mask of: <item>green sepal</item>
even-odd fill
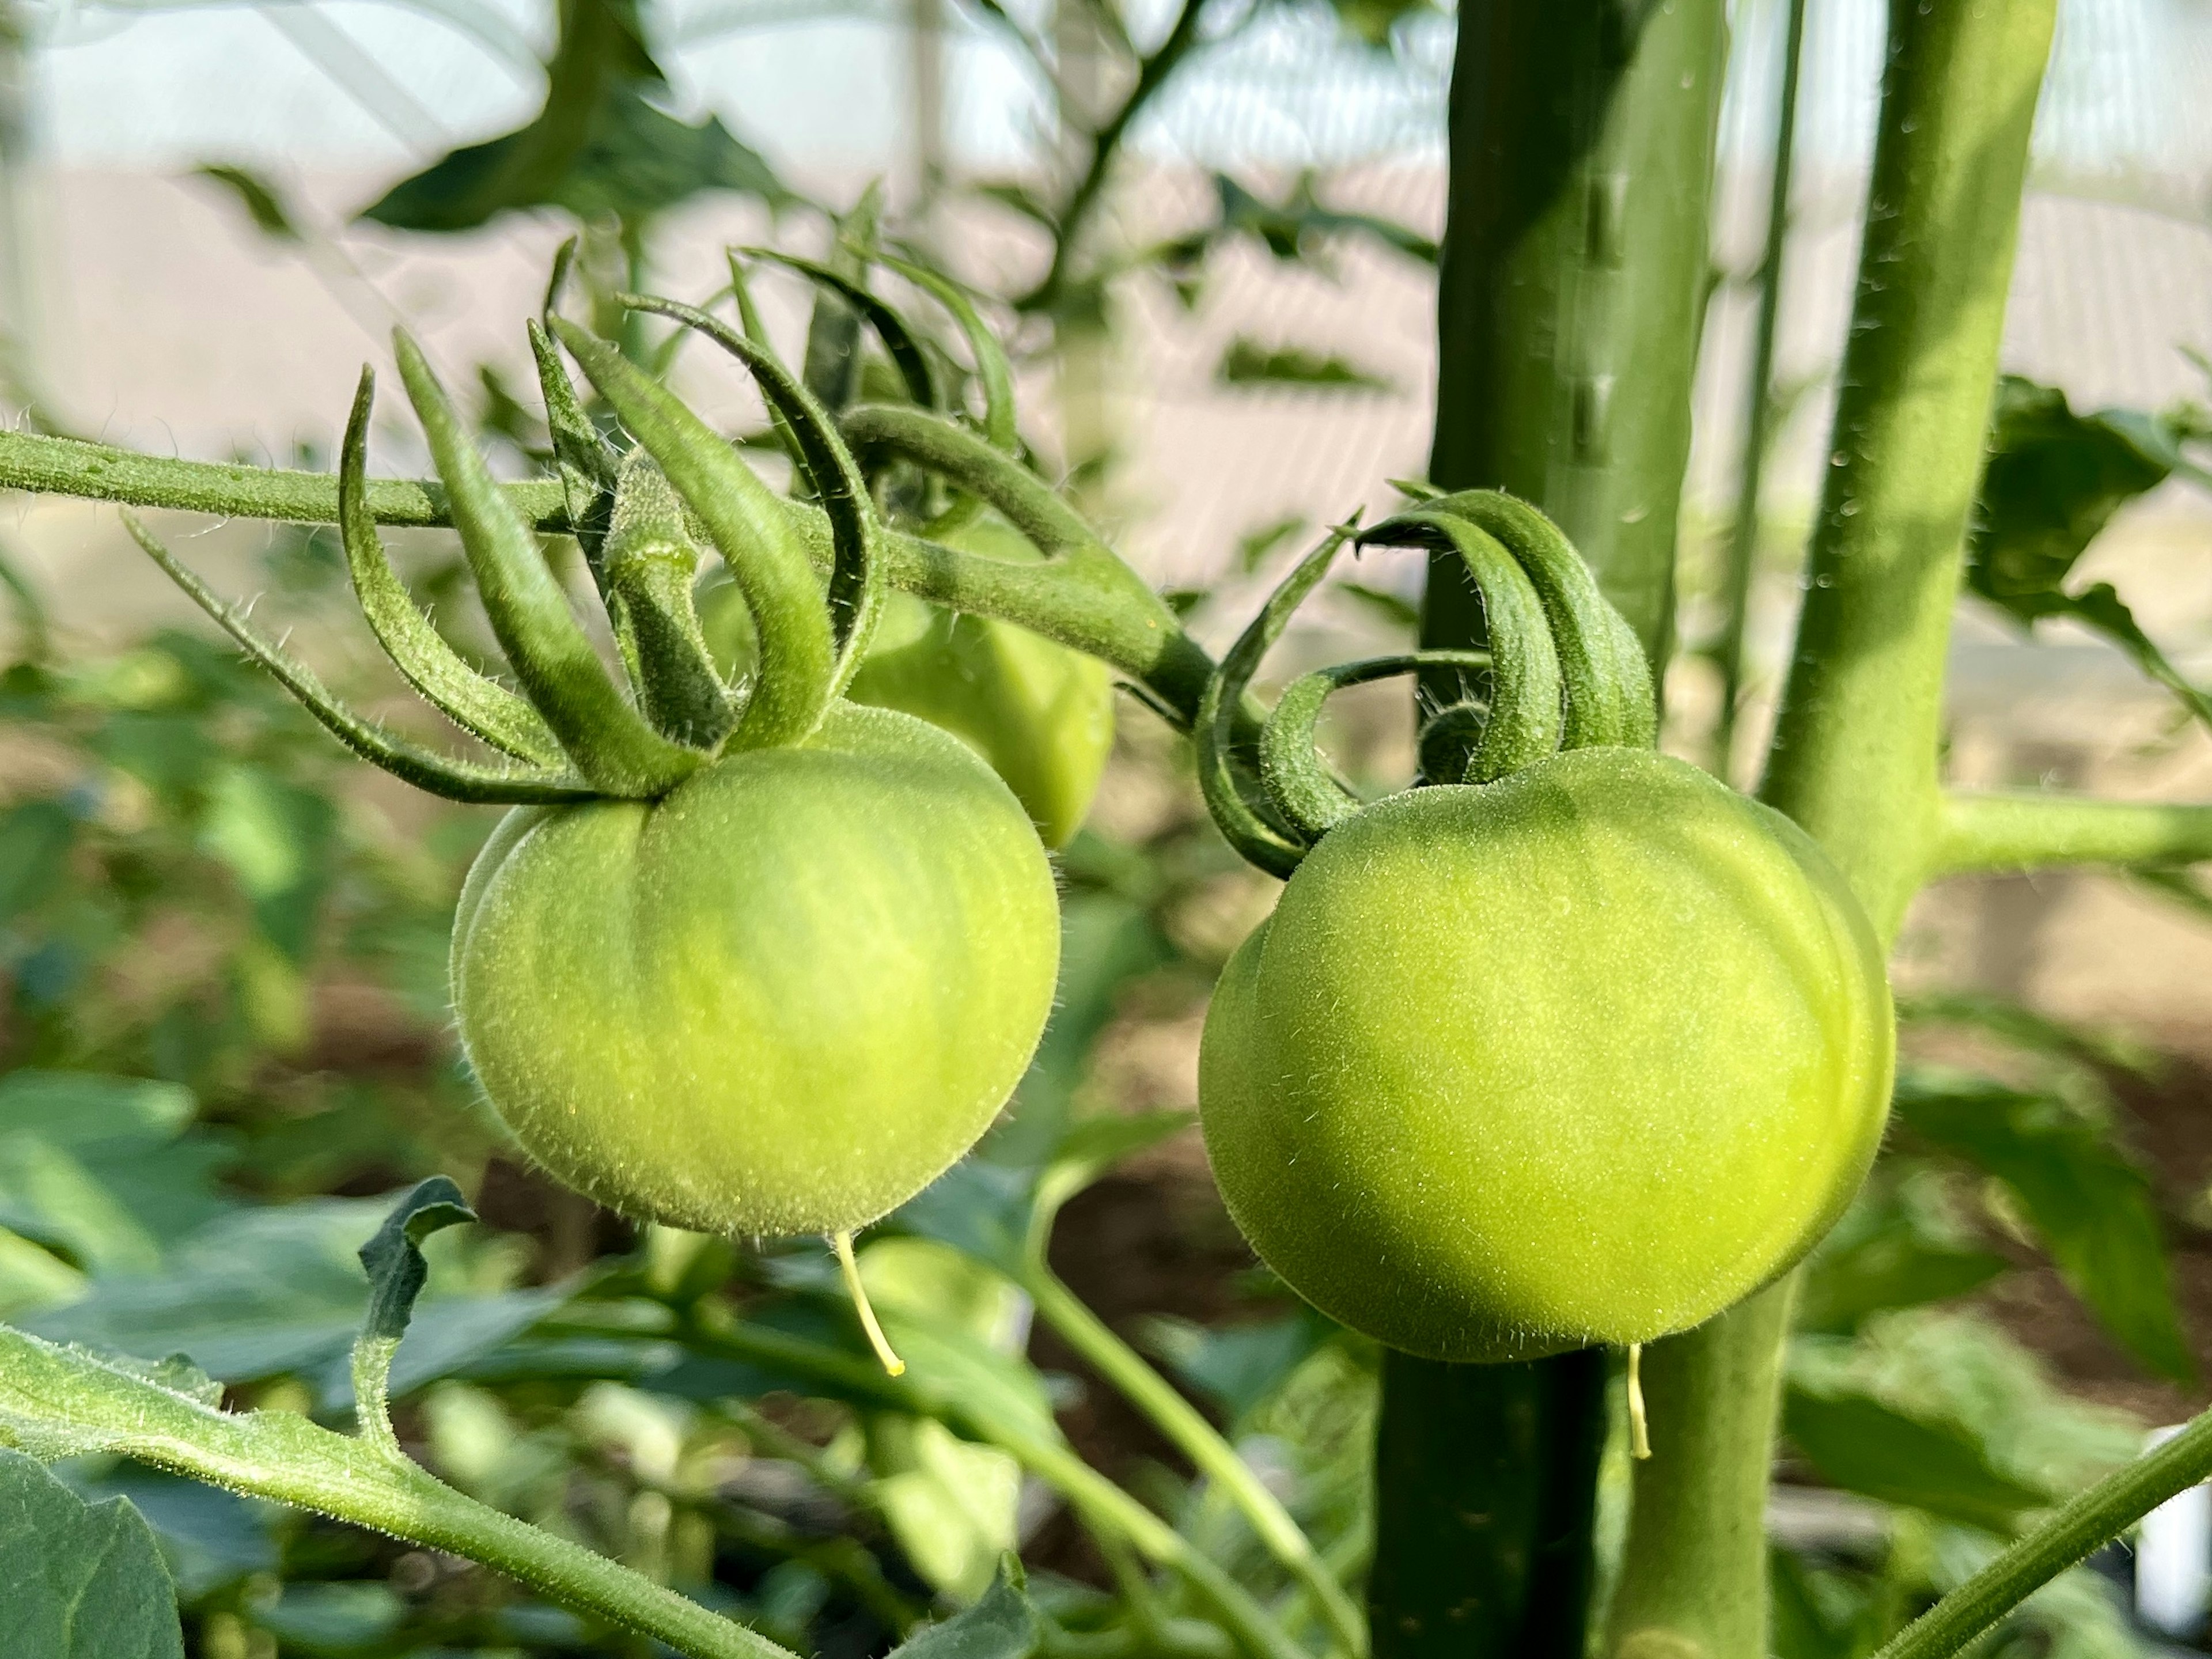
[[[809,392],[830,410],[840,413],[852,401],[860,383],[861,318],[831,293],[817,292],[809,324],[801,366],[803,382]],[[878,245],[883,194],[881,180],[872,180],[851,210],[836,219],[829,259],[833,266],[857,276]]]
[[[391,565],[367,501],[367,445],[374,392],[374,371],[364,366],[344,438],[339,472],[338,518],[351,583],[364,615],[388,656],[413,687],[457,725],[493,747],[540,767],[559,769],[565,761],[560,744],[540,715],[525,699],[477,672],[438,633],[406,590]]]
[[[425,1238],[443,1228],[478,1219],[457,1185],[445,1176],[424,1179],[404,1197],[358,1255],[370,1283],[370,1297],[352,1353],[351,1368],[357,1419],[362,1437],[397,1456],[401,1454],[389,1419],[388,1386],[391,1365],[411,1319],[413,1306],[427,1281],[428,1266],[420,1247]]]
[[[597,581],[600,580],[599,553],[609,525],[618,463],[617,456],[592,421],[560,361],[557,350],[543,321],[531,318],[526,325],[572,529]]]
[[[981,431],[992,446],[1010,454],[1018,454],[1019,447],[1012,366],[999,336],[981,318],[967,290],[943,275],[909,261],[886,255],[879,257],[885,266],[936,299],[954,319],[970,349],[985,405]]]
[[[311,671],[255,629],[240,611],[219,599],[126,508],[122,515],[127,528],[143,550],[261,666],[278,680],[316,719],[357,755],[393,775],[434,795],[469,804],[556,805],[596,799],[602,793],[574,773],[515,770],[483,766],[440,755],[388,734],[347,709]]]
[[[830,290],[857,313],[878,336],[915,403],[929,409],[939,408],[939,389],[927,353],[897,308],[867,289],[861,280],[812,260],[766,247],[747,246],[735,251],[750,258],[776,264],[803,275]]]
[[[1632,629],[1601,591],[1590,570],[1565,534],[1540,508],[1498,490],[1471,490],[1440,496],[1426,503],[1426,511],[1455,514],[1485,531],[1510,551],[1537,590],[1548,619],[1559,662],[1565,704],[1560,748],[1571,749],[1606,744],[1650,747],[1656,742],[1657,721],[1652,671]]]
[[[1333,665],[1304,675],[1284,688],[1261,731],[1258,769],[1270,799],[1296,829],[1315,840],[1358,811],[1362,804],[1320,761],[1315,740],[1318,719],[1328,697],[1339,690],[1431,667],[1448,666],[1479,670],[1492,665],[1489,652],[1438,649],[1378,657]]]
[[[763,352],[774,356],[773,343],[751,291],[750,285],[737,249],[726,251],[732,289],[744,336]],[[765,401],[771,428],[799,476],[794,479],[794,486],[810,485],[811,477],[805,451],[775,402]]]
[[[865,404],[848,411],[842,422],[844,436],[857,453],[884,450],[936,472],[983,499],[1050,559],[1100,545],[1096,533],[1068,504],[1018,459],[968,428],[937,413],[908,405]]]
[[[1459,514],[1425,507],[1393,516],[1359,535],[1361,545],[1443,547],[1458,552],[1481,597],[1492,659],[1489,716],[1461,763],[1451,767],[1436,781],[1489,782],[1558,750],[1564,715],[1560,665],[1542,599],[1522,565],[1499,540]]]
[[[1260,663],[1301,605],[1326,576],[1337,552],[1353,533],[1349,526],[1334,527],[1285,577],[1215,668],[1205,688],[1193,729],[1195,763],[1201,794],[1217,826],[1243,858],[1265,872],[1287,880],[1308,851],[1310,839],[1263,815],[1247,781],[1258,786],[1257,773],[1238,756],[1234,738],[1237,712]]]
[[[736,706],[717,672],[702,631],[693,595],[700,555],[690,537],[683,501],[648,453],[638,448],[625,459],[617,492],[612,525],[604,547],[608,590],[619,602],[633,642],[641,707],[662,734],[695,748],[712,750],[736,721]]]
[[[624,358],[617,348],[564,319],[555,319],[554,329],[591,381],[661,468],[698,519],[729,568],[755,620],[759,647],[758,669],[743,711],[726,743],[739,750],[798,743],[813,732],[830,702],[836,672],[836,642],[811,561],[776,497],[725,441],[670,392]]]
[[[752,377],[772,409],[780,414],[802,468],[831,525],[833,553],[827,586],[827,601],[836,654],[836,690],[841,691],[856,670],[876,625],[881,599],[878,522],[861,469],[826,411],[774,353],[696,308],[655,296],[622,295],[617,297],[623,305],[670,317],[702,333],[737,358]]]
[[[501,491],[419,349],[403,329],[393,335],[400,370],[449,496],[453,515],[489,619],[519,679],[580,774],[603,795],[649,799],[665,793],[699,766],[704,757],[658,734],[623,695],[596,653],[546,562],[535,534]]]

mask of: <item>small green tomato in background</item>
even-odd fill
[[[487,1096],[524,1146],[558,1178],[622,1212],[720,1235],[837,1234],[874,1220],[927,1184],[974,1144],[1022,1076],[1049,1011],[1060,933],[1049,866],[1019,802],[969,748],[924,722],[894,712],[839,703],[805,743],[728,754],[657,801],[518,808],[501,824],[471,871],[457,913],[451,972],[460,1036]]]
[[[982,755],[1027,809],[1046,847],[1057,849],[1071,840],[1086,817],[1113,744],[1114,680],[1104,663],[1003,621],[949,611],[904,593],[890,592],[872,645],[847,690],[853,702],[908,712],[959,737]],[[732,587],[724,584],[702,595],[701,610],[708,640],[727,672],[750,656],[746,620]],[[1027,562],[1039,556],[1028,541],[1003,522],[986,519],[945,538],[948,545],[994,557]]]
[[[1699,1323],[1786,1270],[1832,1225],[1860,1184],[1883,1130],[1893,1060],[1893,1025],[1880,948],[1845,882],[1814,843],[1787,819],[1683,763],[1636,749],[1593,746],[1546,759],[1492,783],[1420,788],[1365,807],[1318,842],[1223,975],[1206,1024],[1200,1088],[1204,1130],[1216,1177],[1234,1218],[1265,1261],[1299,1293],[1340,1321],[1414,1354],[1455,1362],[1522,1359],[1595,1343],[1636,1344]]]

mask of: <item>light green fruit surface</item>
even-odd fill
[[[1113,684],[1105,664],[1000,620],[944,611],[906,594],[889,594],[878,633],[848,690],[854,701],[899,709],[929,721],[966,740],[987,759],[1026,807],[1047,847],[1063,847],[1084,822],[1111,748],[1114,731]]]
[[[1230,1211],[1264,1261],[1299,1293],[1338,1320],[1410,1353],[1456,1361],[1527,1358],[1590,1344],[1644,1341],[1702,1322],[1790,1267],[1832,1224],[1860,1184],[1883,1131],[1893,1064],[1893,1023],[1881,956],[1866,918],[1828,859],[1795,824],[1687,765],[1644,751],[1601,747],[1559,755],[1492,785],[1420,788],[1370,805],[1322,838],[1224,972],[1206,1023],[1199,1092],[1208,1153]]]
[[[841,702],[804,745],[728,754],[659,801],[514,810],[495,831],[468,878],[456,917],[451,971],[460,1036],[488,1098],[525,1148],[556,1176],[625,1214],[703,1231],[755,1235],[831,1232],[872,1221],[924,1187],[974,1144],[1012,1092],[1038,1040],[1053,997],[1060,933],[1049,863],[1021,805],[970,749],[924,721]]]
[[[909,713],[959,737],[982,755],[1027,809],[1047,847],[1057,849],[1071,840],[1086,817],[1114,742],[1114,679],[1106,664],[997,618],[951,612],[904,593],[888,592],[872,644],[847,692],[854,702]],[[731,678],[752,660],[751,623],[734,584],[719,581],[702,589],[698,600],[703,633],[720,668]],[[945,536],[945,544],[967,552],[1015,562],[1034,562],[1041,556],[1025,538],[1001,520],[988,516]]]

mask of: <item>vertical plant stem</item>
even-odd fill
[[[1936,757],[1942,674],[1964,530],[1980,469],[2034,112],[2057,0],[1892,0],[1888,56],[1860,276],[1805,605],[1763,795],[1818,836],[1851,879],[1885,940],[1893,938],[1936,844]],[[1763,1659],[1767,1608],[1764,1555],[1744,1546],[1759,1527],[1765,1482],[1717,1479],[1695,1459],[1662,1455],[1639,1468],[1615,1629],[1632,1635],[1639,1651],[1700,1659]],[[1764,1472],[1770,1455],[1771,1412],[1750,1397],[1767,1395],[1786,1329],[1780,1286],[1696,1330],[1647,1350],[1653,1425],[1734,1416],[1741,1436],[1729,1459]],[[1698,1587],[1693,1596],[1668,1589],[1681,1580]]]
[[[1540,505],[1567,533],[1660,664],[1671,625],[1677,507],[1691,434],[1691,392],[1708,263],[1708,201],[1724,58],[1725,10],[1717,0],[1675,0],[1667,6],[1626,7],[1607,0],[1565,0],[1543,8],[1503,0],[1468,0],[1462,5],[1450,106],[1451,180],[1439,295],[1439,404],[1430,477],[1444,488],[1499,487]],[[1472,592],[1451,565],[1452,581],[1431,580],[1432,645],[1463,645],[1476,613]]]
[[[1764,1520],[1783,1354],[1796,1285],[1794,1273],[1733,1310],[1708,1340],[1701,1333],[1648,1346],[1642,1362],[1652,1456],[1637,1466],[1632,1536],[1609,1615],[1607,1648],[1618,1659],[1673,1659],[1694,1654],[1760,1659],[1765,1650],[1765,1597],[1741,1594],[1746,1583],[1763,1583],[1765,1567]]]
[[[1738,467],[1738,488],[1725,568],[1723,627],[1714,653],[1723,681],[1714,747],[1721,776],[1729,777],[1743,682],[1743,654],[1751,590],[1759,536],[1759,507],[1766,457],[1780,410],[1774,382],[1774,359],[1790,224],[1789,210],[1799,81],[1807,0],[1786,0],[1787,17],[1771,158],[1772,167],[1763,252],[1758,270],[1759,307],[1744,406],[1746,428]]]
[[[1462,0],[1450,106],[1451,185],[1439,291],[1439,396],[1430,478],[1443,488],[1501,487],[1534,502],[1562,524],[1660,664],[1671,629],[1675,518],[1690,431],[1690,392],[1707,254],[1706,212],[1723,58],[1724,7],[1715,0],[1630,9],[1605,0],[1565,0],[1553,6]],[[1369,1597],[1374,1650],[1385,1659],[1582,1659],[1586,1642],[1595,1474],[1606,1433],[1603,1355],[1590,1352],[1514,1365],[1454,1367],[1393,1353],[1386,1361],[1377,1462],[1377,1540]],[[1431,560],[1421,630],[1425,647],[1468,647],[1485,641],[1480,600],[1455,557]],[[1423,689],[1447,702],[1458,695],[1456,676]]]

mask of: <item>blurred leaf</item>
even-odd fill
[[[1057,230],[1057,217],[1026,185],[1009,181],[992,181],[974,185],[975,193],[1004,206],[1048,231]]]
[[[1301,1303],[1290,1315],[1276,1320],[1212,1328],[1187,1321],[1157,1317],[1146,1324],[1147,1346],[1166,1360],[1175,1374],[1214,1403],[1233,1429],[1279,1390],[1295,1371],[1320,1348],[1342,1333],[1340,1326]]]
[[[1790,1440],[1826,1480],[1844,1489],[1889,1503],[1904,1504],[1994,1531],[2010,1531],[2023,1513],[2051,1506],[2053,1494],[2016,1480],[1996,1466],[1981,1440],[1965,1425],[1942,1418],[1916,1416],[1842,1382],[1803,1381],[1793,1374],[1784,1399],[1783,1426]]]
[[[2146,674],[2174,693],[2199,720],[2212,726],[2212,699],[2180,675],[2139,625],[2112,586],[2102,582],[2075,593],[2064,588],[2076,562],[2122,506],[2160,484],[2184,460],[2179,447],[2183,433],[2167,419],[2123,410],[2075,415],[2061,391],[2009,374],[2000,380],[1989,458],[1967,548],[1966,584],[1970,591],[2006,611],[2024,628],[2049,617],[2069,616],[2125,650]]]
[[[1330,591],[1339,593],[1370,611],[1376,618],[1394,628],[1418,631],[1421,614],[1418,604],[1397,593],[1359,583],[1340,580]]]
[[[1279,549],[1304,529],[1310,520],[1302,514],[1290,514],[1249,531],[1239,538],[1234,564],[1240,574],[1249,575],[1256,572]]]
[[[1433,0],[1329,0],[1345,33],[1370,47],[1380,49],[1390,46],[1393,31],[1400,21],[1413,15],[1434,15],[1437,9]]]
[[[357,1243],[383,1221],[390,1200],[322,1200],[278,1207],[242,1211],[213,1223],[172,1253],[161,1273],[102,1280],[84,1300],[27,1322],[38,1334],[125,1354],[187,1353],[209,1375],[230,1382],[293,1374],[315,1384],[320,1410],[339,1412],[353,1403],[349,1358],[370,1297],[356,1257]],[[469,1364],[535,1324],[572,1294],[568,1285],[483,1296],[459,1293],[452,1280],[465,1278],[465,1256],[456,1249],[440,1257],[392,1372],[394,1397]]]
[[[2158,1374],[2178,1380],[2193,1380],[2196,1367],[2181,1329],[2157,1209],[2146,1176],[2104,1129],[2051,1097],[2019,1092],[1984,1079],[1923,1070],[1900,1075],[1894,1101],[1900,1119],[1927,1141],[1996,1176],[2017,1197],[2061,1275],[2128,1350]]]
[[[1800,1328],[1817,1332],[1849,1333],[1872,1314],[1951,1299],[1989,1282],[2010,1265],[2002,1257],[1937,1235],[1915,1210],[1887,1186],[1870,1186],[1809,1257],[1802,1272],[1796,1316]]]
[[[997,1564],[1016,1544],[1022,1473],[1019,1464],[1006,1452],[960,1439],[942,1425],[930,1419],[884,1413],[869,1421],[869,1461],[877,1475],[870,1489],[908,1564],[933,1589],[963,1602],[975,1601],[990,1589]]]
[[[33,799],[18,803],[0,815],[0,925],[8,922],[58,887],[76,835],[76,817],[61,801]]]
[[[1407,227],[1376,216],[1328,209],[1315,199],[1316,173],[1303,172],[1280,204],[1269,204],[1224,173],[1215,175],[1218,215],[1216,224],[1156,250],[1156,257],[1173,269],[1195,267],[1219,241],[1248,235],[1260,241],[1277,260],[1290,263],[1312,263],[1321,259],[1329,241],[1346,235],[1370,238],[1417,260],[1432,264],[1437,258],[1437,244]]]
[[[1769,1552],[1771,1609],[1768,1648],[1776,1659],[1850,1659],[1856,1649],[1854,1626],[1857,1607],[1834,1607],[1837,1574],[1824,1572],[1786,1549],[1773,1547]],[[1854,1604],[1863,1598],[1852,1596]]]
[[[547,102],[533,122],[507,135],[452,152],[431,167],[393,187],[362,216],[397,228],[441,232],[471,229],[503,211],[550,204],[586,220],[610,213],[632,222],[662,211],[705,190],[734,190],[781,208],[796,199],[759,154],[734,138],[715,117],[690,126],[655,106],[671,90],[644,44],[633,0],[562,0],[560,43],[550,64]]]
[[[2109,1066],[2145,1079],[2155,1079],[2162,1061],[2154,1048],[2124,1035],[2094,1030],[2051,1018],[2002,998],[1968,992],[1945,992],[1899,998],[1897,1012],[1900,1022],[1951,1024],[1978,1029],[2024,1051]]]
[[[1239,335],[1229,345],[1217,369],[1216,380],[1229,386],[1291,386],[1364,391],[1387,391],[1394,385],[1388,378],[1358,368],[1340,355],[1320,356],[1295,346],[1270,348],[1249,337]]]
[[[926,1627],[892,1650],[893,1659],[1026,1659],[1040,1647],[1043,1631],[1029,1595],[1019,1559],[1009,1553],[1002,1558],[989,1590],[972,1607],[944,1622]]]
[[[1042,1164],[1057,1146],[1071,1117],[1076,1092],[1088,1072],[1091,1050],[1114,1018],[1124,991],[1135,981],[1174,960],[1176,952],[1146,907],[1115,893],[1074,893],[1063,900],[1061,958],[1054,1013],[1029,1071],[1018,1089],[1012,1115],[991,1133],[983,1154],[994,1162],[1032,1165]]]
[[[89,1273],[151,1269],[160,1262],[160,1246],[125,1206],[70,1153],[35,1134],[0,1135],[0,1225],[58,1252]]]
[[[12,1651],[41,1659],[183,1659],[182,1637],[171,1581],[149,1528],[134,1507],[120,1498],[90,1505],[38,1463],[18,1451],[0,1450],[0,1558],[8,1569],[0,1580],[0,1616]]]
[[[278,189],[261,174],[245,167],[227,164],[204,164],[193,169],[193,176],[205,179],[226,189],[246,211],[258,231],[273,240],[293,242],[301,240],[301,233]]]
[[[200,832],[207,851],[231,869],[252,902],[256,921],[269,939],[293,963],[304,961],[311,947],[321,903],[333,875],[337,836],[337,811],[332,800],[319,792],[293,784],[259,767],[233,765],[217,773]]]
[[[252,1612],[255,1624],[277,1638],[285,1650],[314,1656],[339,1656],[383,1650],[408,1620],[408,1604],[387,1584],[371,1581],[289,1583],[273,1601],[256,1603]]]
[[[191,1093],[173,1085],[98,1075],[25,1069],[0,1077],[0,1161],[15,1173],[0,1180],[0,1223],[67,1250],[87,1267],[100,1271],[152,1267],[160,1250],[233,1207],[215,1185],[215,1176],[234,1160],[228,1138],[190,1128],[195,1106]]]

